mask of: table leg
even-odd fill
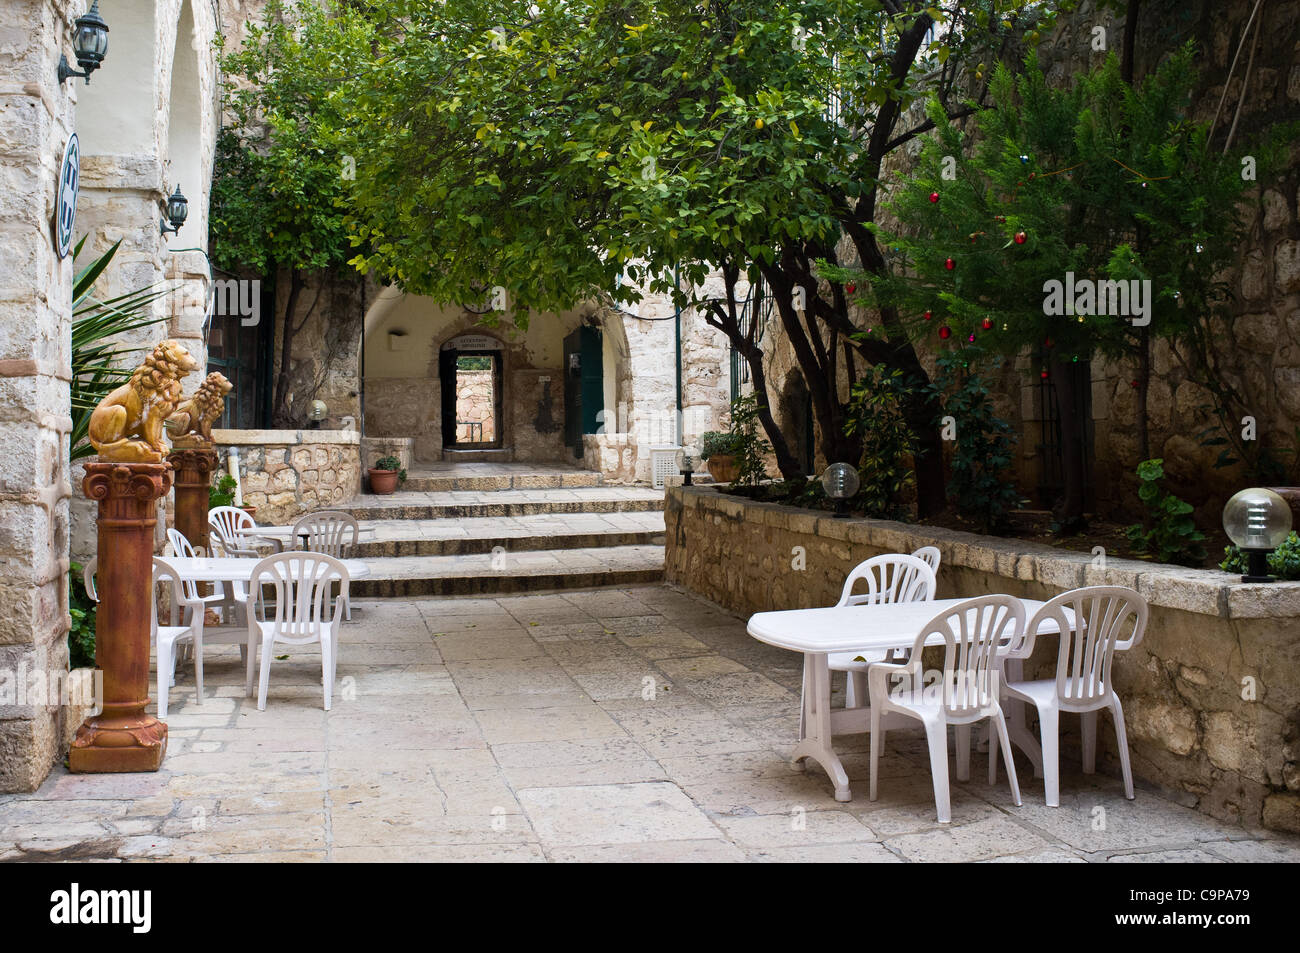
[[[852,799],[847,774],[833,750],[830,701],[830,676],[827,654],[805,654],[803,704],[803,735],[794,751],[792,759],[796,766],[809,757],[821,765],[831,779],[835,789],[835,799],[844,803]]]
[[[1042,778],[1042,752],[1039,742],[1029,730],[1026,721],[1026,706],[1022,700],[1004,697],[1002,703],[1010,742],[1022,750],[1030,760],[1033,766],[1035,778]],[[1023,679],[1023,659],[1008,659],[1005,664],[1005,676],[1010,681],[1018,681]]]

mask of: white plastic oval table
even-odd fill
[[[828,653],[873,652],[912,648],[922,627],[932,619],[968,600],[945,599],[922,602],[845,606],[761,612],[751,616],[746,631],[760,642],[805,654],[803,696],[805,729],[791,758],[797,768],[809,757],[820,764],[834,783],[836,801],[851,801],[848,777],[832,745],[833,734],[869,732],[870,706],[831,710]],[[1035,775],[1041,777],[1041,749],[1025,725],[1023,707],[1008,703],[1006,711],[1010,739],[1034,761]],[[1027,622],[1044,603],[1038,600],[1022,599]],[[1019,677],[1020,659],[1007,660],[1007,678]],[[1048,620],[1038,634],[1056,634],[1056,626]],[[905,723],[884,720],[884,728],[903,727]],[[926,644],[944,644],[935,635]]]
[[[207,582],[251,582],[253,569],[261,560],[248,557],[164,557],[186,581]],[[349,559],[341,561],[351,580],[367,577],[371,573],[367,564],[364,560]]]

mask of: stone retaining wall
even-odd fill
[[[341,506],[352,500],[360,491],[360,435],[354,431],[301,430],[214,430],[214,439],[222,459],[222,470],[228,472],[227,453],[233,447],[238,449],[244,505],[256,507],[256,518],[259,523],[284,524],[307,512]]]
[[[940,547],[939,596],[944,598],[1002,592],[1041,600],[1082,585],[1125,585],[1147,597],[1152,609],[1146,637],[1137,648],[1116,657],[1115,684],[1124,705],[1135,774],[1213,816],[1300,833],[1300,583],[1244,586],[1230,574],[1069,552],[1031,543],[886,521],[838,520],[822,513],[724,495],[708,487],[672,487],[666,492],[666,579],[741,613],[835,604],[847,572],[860,561],[883,552],[910,552],[926,544]],[[1113,731],[1105,718],[1099,730],[1099,769],[1118,775]],[[1043,678],[1055,667],[1055,645],[1043,640],[1032,662]],[[1063,757],[1078,757],[1077,719],[1066,718]]]

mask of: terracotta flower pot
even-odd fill
[[[739,468],[734,455],[724,455],[714,454],[706,461],[708,469],[715,482],[724,483],[734,482],[738,476]]]
[[[386,495],[394,493],[398,484],[399,476],[399,471],[393,470],[381,470],[370,468],[368,471],[371,491],[375,494]]]

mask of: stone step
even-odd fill
[[[633,512],[633,513],[538,515],[533,516],[430,520],[370,520],[361,522],[369,538],[356,548],[358,558],[460,555],[490,553],[498,547],[510,552],[609,547],[632,545],[663,545],[664,517],[661,512]]]
[[[644,512],[662,511],[664,506],[663,491],[639,487],[599,487],[517,490],[416,492],[403,490],[387,496],[370,495],[359,497],[341,509],[359,520],[415,520],[499,517],[518,517],[543,514],[582,514]]]
[[[442,459],[446,462],[468,462],[509,463],[514,461],[514,448],[464,450],[442,449]]]
[[[467,474],[460,472],[450,474],[432,470],[411,470],[402,488],[403,492],[490,491],[589,487],[602,486],[603,478],[599,472],[557,468],[553,470],[521,470],[517,472],[501,469],[499,473]]]
[[[351,592],[357,597],[405,597],[436,595],[502,594],[530,591],[577,589],[662,582],[664,571],[664,547],[653,545],[627,545],[610,547],[545,550],[505,554],[503,558],[485,554],[417,557],[395,557],[368,561],[371,574],[352,583]]]

